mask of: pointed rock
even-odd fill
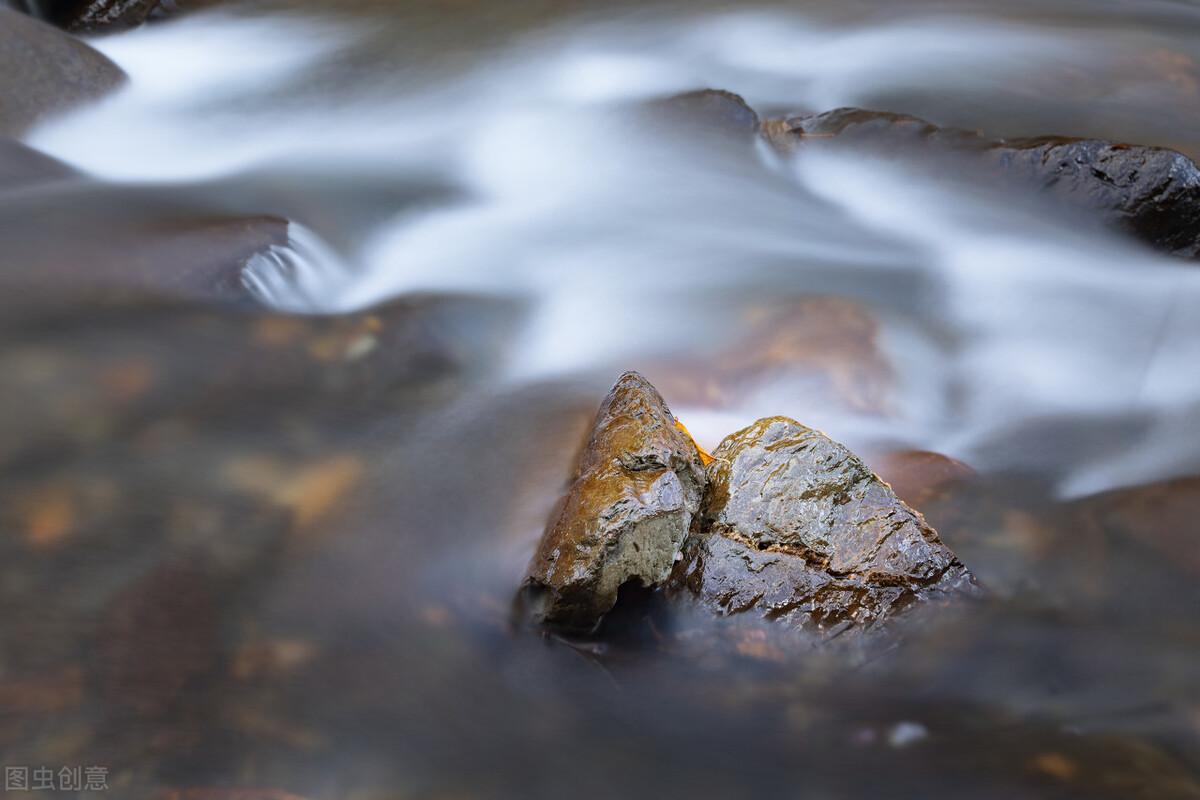
[[[850,626],[870,627],[918,601],[977,591],[973,577],[919,514],[908,507],[848,449],[820,433],[782,416],[763,419],[725,439],[713,454],[716,460],[708,467],[708,491],[694,530],[671,582],[675,588],[693,592],[702,604],[724,614],[755,610],[768,617],[785,619],[803,627],[842,630]]]
[[[705,476],[700,457],[690,437],[676,427],[674,418],[656,389],[643,376],[629,371],[620,378],[600,407],[572,484],[530,564],[525,584],[524,600],[534,619],[566,630],[591,631],[616,602],[619,587],[632,582],[645,587],[658,586],[669,576],[701,502]]]

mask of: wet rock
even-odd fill
[[[0,135],[16,136],[50,115],[103,96],[120,86],[126,79],[124,73],[103,55],[72,37],[24,14],[0,7],[0,94],[4,99],[0,107]]]
[[[0,192],[47,182],[78,177],[79,173],[65,164],[41,153],[14,140],[0,138]]]
[[[1158,554],[1169,569],[1180,570],[1191,575],[1200,575],[1200,542],[1196,534],[1195,512],[1200,503],[1200,477],[1188,476],[1150,484],[1113,490],[1074,501],[1069,509],[1075,522],[1074,529],[1103,531],[1121,541],[1143,547]]]
[[[722,614],[756,611],[766,617],[831,632],[854,626],[870,628],[917,602],[976,593],[974,578],[918,513],[909,508],[849,450],[820,433],[782,416],[763,419],[725,439],[713,454],[716,460],[708,467],[708,488],[703,506],[671,582],[676,590],[688,590],[704,605]]]
[[[603,401],[577,468],[576,477],[544,537],[528,569],[524,598],[534,619],[568,630],[591,631],[616,602],[619,588],[630,583],[652,588],[667,579],[700,504],[705,478],[699,454],[690,438],[676,427],[674,418],[655,388],[638,373],[626,372]]]
[[[1090,139],[1047,138],[1007,142],[989,150],[989,157],[1010,179],[1046,190],[1071,205],[1097,212],[1106,223],[1171,254],[1192,259],[1200,257],[1200,170],[1193,161],[1180,153],[1164,148],[1122,144]]]
[[[973,479],[977,473],[967,464],[939,453],[921,450],[897,450],[866,458],[871,467],[880,478],[887,482],[898,497],[912,508],[924,511],[927,504],[937,501],[945,492],[958,483]]]
[[[652,102],[650,106],[655,113],[668,120],[682,125],[697,126],[705,130],[732,137],[751,137],[759,132],[760,122],[758,115],[739,95],[724,90],[704,89],[684,93]]]
[[[854,108],[842,108],[820,114],[770,121],[764,125],[765,136],[779,149],[788,152],[828,140],[892,149],[918,146],[972,158],[980,169],[1014,187],[1034,187],[1120,231],[1128,233],[1166,253],[1188,258],[1200,258],[1200,170],[1188,157],[1167,148],[1062,137],[1002,140],[987,138],[979,132],[940,127],[914,116]]]
[[[73,32],[95,32],[105,30],[119,30],[134,27],[142,23],[163,4],[162,0],[37,0],[35,12],[54,24]]]
[[[149,300],[186,300],[247,307],[258,305],[244,283],[243,268],[251,256],[288,243],[288,221],[268,214],[235,214],[178,196],[177,190],[167,191],[103,187],[72,182],[48,186],[34,194],[0,195],[0,235],[7,245],[0,254],[0,326],[61,314],[72,315],[82,306],[91,310]]]
[[[120,592],[104,611],[97,633],[95,651],[90,663],[104,699],[112,710],[146,717],[163,713],[190,682],[207,674],[216,664],[218,640],[218,612],[214,590],[206,576],[187,567],[169,565],[157,569]]]
[[[131,304],[100,312],[81,303],[53,325],[27,328],[0,350],[0,467],[17,468],[22,459],[94,451],[104,443],[153,447],[170,430],[192,437],[203,431],[224,431],[256,417],[258,431],[302,428],[323,439],[377,412],[391,419],[402,409],[409,416],[418,408],[435,407],[496,362],[519,318],[519,304],[485,297],[416,295],[398,299],[362,312],[333,316],[262,313],[178,304]]]

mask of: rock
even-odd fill
[[[75,178],[79,176],[78,172],[61,162],[14,140],[0,138],[0,192],[51,181]]]
[[[675,592],[689,591],[705,606],[724,615],[755,610],[767,617],[829,632],[856,626],[870,628],[917,602],[977,593],[972,575],[917,513],[907,506],[849,450],[820,433],[782,416],[763,419],[725,439],[713,454],[716,460],[708,467],[708,488],[702,509],[671,581]]]
[[[1150,484],[1113,490],[1074,501],[1068,509],[1072,514],[1073,530],[1105,532],[1124,542],[1137,545],[1158,553],[1167,569],[1177,570],[1189,575],[1200,576],[1200,538],[1196,533],[1195,511],[1200,505],[1200,476],[1186,476]]]
[[[898,450],[871,456],[866,459],[877,475],[887,483],[901,500],[912,508],[924,511],[926,505],[941,498],[947,489],[958,483],[974,478],[978,474],[970,467],[962,462],[939,453],[921,450]]]
[[[674,418],[655,388],[638,373],[626,372],[602,402],[577,468],[575,479],[540,544],[528,569],[523,598],[534,619],[565,630],[592,631],[616,602],[618,590],[629,582],[649,588],[660,585],[669,575],[699,506],[705,481],[704,469],[693,441],[676,427]]]
[[[0,135],[17,136],[48,116],[104,96],[124,83],[127,78],[119,67],[94,49],[46,24],[15,11],[0,7],[0,94],[4,99],[0,112]]]
[[[990,149],[989,156],[1011,180],[1032,185],[1050,192],[1071,205],[1096,212],[1105,223],[1132,235],[1164,252],[1191,259],[1200,258],[1200,169],[1186,156],[1166,148],[1121,144],[1091,139],[1046,138],[1007,142]]]
[[[56,25],[73,32],[93,32],[105,30],[119,30],[139,26],[162,5],[162,0],[41,0],[35,3],[37,13]]]
[[[748,139],[759,132],[760,122],[758,115],[739,95],[724,90],[704,89],[684,93],[651,102],[650,107],[655,113],[670,121],[733,137],[744,137]]]
[[[104,611],[96,633],[95,650],[89,662],[106,704],[113,710],[143,716],[161,715],[192,681],[204,677],[216,664],[219,628],[217,604],[214,589],[205,575],[187,567],[164,565],[119,592]]]
[[[139,301],[197,301],[241,307],[258,306],[243,280],[243,267],[252,256],[288,243],[288,220],[265,214],[236,214],[174,196],[177,191],[93,185],[71,182],[47,186],[41,192],[7,196],[0,194],[0,235],[6,243],[0,255],[0,327],[57,314],[75,314],[80,307],[97,309]]]
[[[1014,187],[1032,187],[1049,192],[1068,206],[1087,212],[1109,227],[1128,233],[1164,252],[1191,259],[1200,257],[1200,170],[1188,157],[1167,148],[1060,137],[1004,140],[988,138],[977,132],[941,127],[913,116],[853,108],[843,108],[823,113],[764,123],[765,135],[778,149],[789,152],[827,140],[892,149],[919,146],[972,157],[989,176],[997,176]]]

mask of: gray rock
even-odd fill
[[[919,514],[908,507],[848,449],[819,433],[783,416],[763,419],[725,439],[713,455],[704,503],[671,582],[674,593],[692,593],[702,605],[722,614],[752,611],[808,628],[840,631],[851,626],[870,628],[918,602],[977,593],[973,577]]]
[[[67,165],[38,151],[13,140],[0,137],[0,192],[41,183],[79,177],[80,173]]]
[[[18,12],[0,7],[0,96],[3,100],[0,110],[0,135],[18,136],[44,118],[101,97],[120,86],[126,79],[124,73],[107,58],[84,43],[46,24]]]
[[[601,405],[570,488],[529,565],[523,597],[534,620],[572,631],[592,631],[616,602],[619,589],[628,582],[650,588],[660,585],[669,575],[701,502],[705,478],[701,459],[691,438],[676,427],[674,418],[656,389],[638,373],[628,372],[621,377]]]

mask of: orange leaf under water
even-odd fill
[[[705,449],[701,447],[682,422],[677,419],[675,421],[675,427],[688,437],[691,441],[696,449],[701,459],[703,465],[707,466],[715,460]]]

